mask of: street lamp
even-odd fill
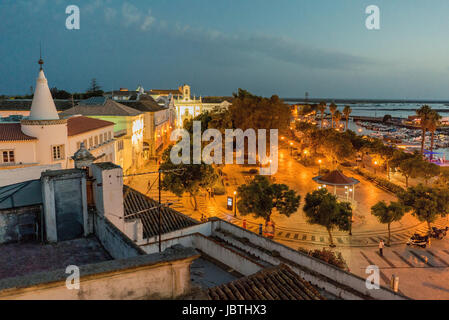
[[[235,190],[234,193],[234,217],[237,217],[236,208],[237,204],[236,203],[236,196],[237,192]]]
[[[318,161],[319,167],[319,171],[318,175],[320,175],[321,169],[321,165],[322,161],[320,158]]]
[[[378,162],[376,161],[374,161],[374,174],[376,174],[376,170]]]
[[[293,142],[290,142],[290,143],[291,157],[293,154],[292,155],[293,148]]]

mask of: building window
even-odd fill
[[[54,161],[59,160],[63,160],[64,158],[64,145],[57,145],[52,147],[52,156]]]
[[[98,136],[95,136],[95,146],[99,145],[98,144]]]
[[[83,142],[86,149],[88,147],[87,143],[87,139],[83,140]]]
[[[2,150],[1,153],[2,153],[2,157],[3,163],[14,163],[15,161],[14,151],[12,150]]]
[[[100,143],[101,144],[103,144],[103,136],[101,133],[99,137]]]
[[[119,151],[124,149],[124,144],[123,140],[119,140],[118,142],[117,140],[117,150]]]
[[[92,148],[93,146],[93,137],[90,137],[89,140],[89,148]]]
[[[104,140],[105,142],[109,140],[107,138],[107,134],[105,131],[104,136]]]
[[[108,132],[108,140],[111,140],[112,136],[111,132]]]

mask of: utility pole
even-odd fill
[[[158,173],[158,200],[159,204],[158,209],[159,230],[159,252],[161,252],[161,232],[162,234],[161,227],[161,171],[159,168]]]

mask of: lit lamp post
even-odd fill
[[[292,155],[293,148],[293,142],[290,142],[290,143],[291,157],[293,154]]]
[[[321,171],[321,165],[322,161],[320,158],[318,161],[319,166],[319,170],[318,175],[320,175]]]
[[[234,193],[234,217],[237,217],[236,208],[237,204],[236,203],[236,196],[237,192],[235,190]]]
[[[374,161],[374,174],[376,174],[376,171],[378,163],[377,161]]]

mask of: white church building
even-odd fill
[[[43,61],[39,59],[40,68],[29,117],[18,122],[0,122],[0,180],[9,174],[4,170],[38,166],[47,166],[59,168],[74,168],[74,162],[70,157],[79,149],[82,142],[87,147],[87,141],[95,141],[89,150],[98,161],[115,161],[113,122],[81,116],[73,116],[66,119],[60,119],[54,102],[42,67]]]

